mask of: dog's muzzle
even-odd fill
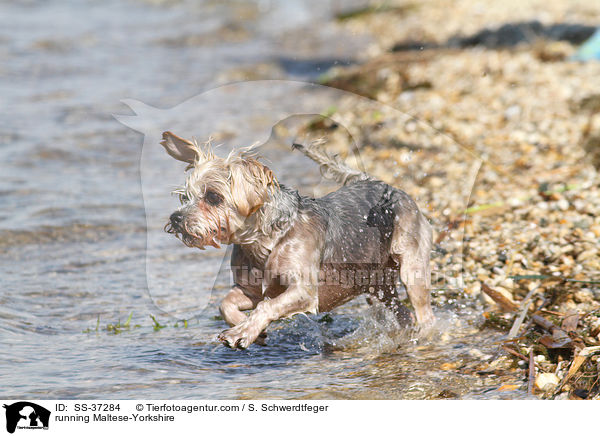
[[[179,232],[181,232],[183,228],[184,215],[180,211],[176,211],[169,217],[171,227],[174,231]]]
[[[165,225],[164,230],[169,233],[174,234],[186,245],[189,247],[194,247],[203,249],[207,244],[216,248],[220,248],[219,241],[220,232],[215,230],[210,231],[208,235],[198,235],[190,233],[185,223],[185,217],[183,213],[177,210],[176,212],[172,213],[167,224]]]

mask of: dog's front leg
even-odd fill
[[[273,298],[262,300],[251,313],[245,321],[221,333],[218,338],[227,345],[234,348],[246,348],[252,344],[263,330],[273,321],[299,313],[308,312],[316,313],[318,306],[318,295],[319,271],[322,243],[322,239],[316,236],[325,233],[316,223],[300,221],[300,223],[293,227],[272,251],[263,271],[269,272],[263,276],[264,296]]]
[[[247,318],[246,314],[242,311],[256,308],[257,304],[262,300],[262,295],[249,294],[236,284],[228,293],[221,303],[219,310],[224,320],[232,327],[243,323]],[[266,345],[266,333],[261,332],[255,343],[262,345]]]
[[[239,325],[246,320],[247,316],[241,311],[254,309],[260,299],[255,298],[251,298],[236,284],[228,293],[221,303],[219,310],[224,320],[231,326]]]
[[[292,284],[287,290],[275,298],[263,301],[258,304],[245,321],[238,325],[222,332],[219,336],[219,340],[223,342],[228,346],[234,348],[246,348],[254,342],[262,331],[273,321],[283,318],[290,317],[298,313],[311,312],[316,313],[318,306],[318,299],[316,289],[308,285]]]

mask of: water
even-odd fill
[[[270,326],[268,347],[255,346],[244,352],[224,348],[213,339],[226,326],[217,316],[217,304],[227,290],[227,277],[219,276],[212,294],[208,292],[221,265],[221,252],[191,252],[173,241],[167,246],[148,247],[157,262],[171,262],[156,292],[150,294],[146,273],[148,202],[144,208],[140,175],[141,135],[117,122],[111,114],[128,112],[119,100],[132,97],[164,109],[222,83],[258,76],[312,80],[332,65],[360,60],[355,55],[369,43],[366,37],[349,35],[330,22],[338,2],[232,2],[226,7],[218,2],[168,2],[138,0],[94,2],[0,2],[3,25],[0,31],[0,248],[0,330],[3,359],[0,363],[0,390],[9,398],[352,398],[520,397],[521,392],[498,393],[497,386],[514,381],[515,375],[478,374],[477,366],[498,356],[499,333],[482,328],[481,308],[458,300],[437,306],[438,330],[430,339],[416,339],[398,327],[381,308],[372,308],[360,297],[331,315],[299,316]],[[307,177],[304,166],[284,151],[276,164],[285,180],[307,190],[317,182],[315,170]],[[195,271],[197,293],[178,291],[180,280]],[[189,318],[187,327],[178,319],[204,297],[210,304]],[[250,127],[242,132],[229,128],[241,144],[256,135]],[[130,324],[117,335],[107,325],[125,322],[132,313]],[[153,195],[168,198],[168,186]],[[165,328],[153,328],[152,313]],[[444,363],[456,363],[457,370],[442,369]],[[238,125],[254,126],[254,119]],[[306,91],[301,98],[314,98]]]

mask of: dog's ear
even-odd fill
[[[165,149],[169,155],[176,159],[192,165],[199,159],[200,155],[199,149],[195,143],[178,136],[169,131],[167,131],[162,134],[163,139],[160,143]]]
[[[241,215],[247,217],[253,214],[263,205],[267,198],[269,189],[276,183],[273,173],[269,168],[256,160],[251,158],[241,160],[237,163],[231,166],[231,190],[234,203]]]

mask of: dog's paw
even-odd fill
[[[435,325],[436,320],[433,315],[427,318],[416,324],[415,328],[417,335],[420,339],[430,339],[434,337],[437,331]]]
[[[226,345],[231,348],[245,349],[255,342],[259,334],[255,332],[253,328],[243,323],[229,329],[225,330],[219,334],[218,339]]]

